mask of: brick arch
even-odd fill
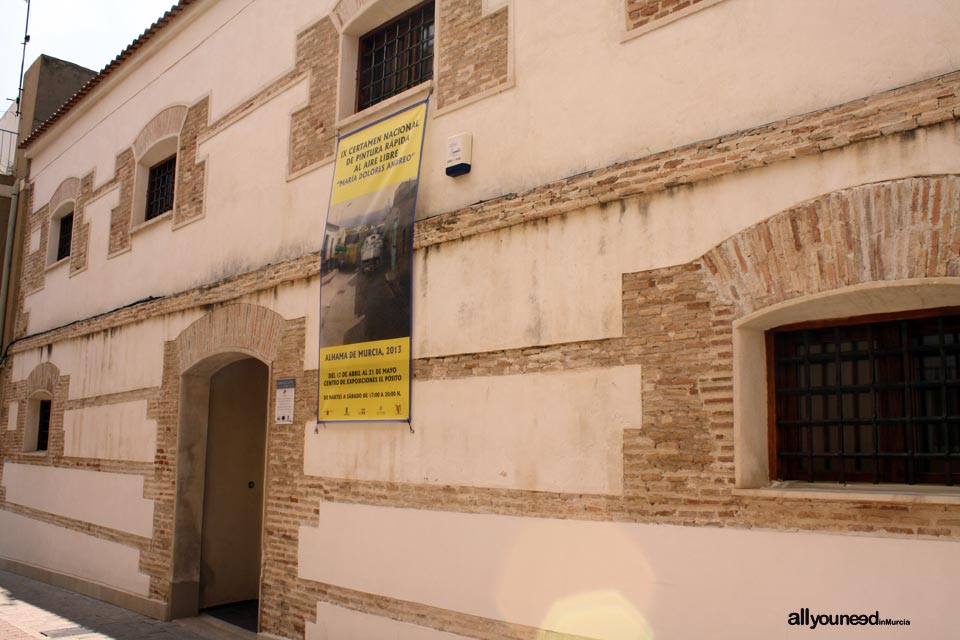
[[[36,366],[29,375],[26,382],[26,389],[28,397],[37,391],[46,391],[53,397],[60,375],[59,368],[47,361]]]
[[[705,254],[701,261],[723,300],[733,305],[739,316],[791,299],[865,283],[936,277],[960,276],[960,175],[907,178],[863,185],[835,191],[787,209],[729,238]]]
[[[64,180],[58,187],[51,198],[48,205],[48,212],[55,213],[60,206],[64,203],[71,200],[76,201],[79,195],[80,189],[80,179],[71,177]]]
[[[239,303],[220,307],[194,322],[181,333],[175,341],[179,356],[180,372],[183,373],[210,356],[237,350],[252,355],[269,364],[276,358],[284,330],[284,320],[279,314],[267,308],[251,304]]]
[[[167,108],[155,116],[139,133],[132,146],[135,158],[139,159],[157,142],[166,138],[179,135],[187,115],[188,107],[179,105]]]

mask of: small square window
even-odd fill
[[[71,251],[73,220],[74,214],[71,212],[59,219],[59,225],[58,242],[56,256],[56,261],[59,261],[69,256]]]
[[[359,43],[357,112],[433,78],[434,22],[435,4],[431,1],[416,7],[361,37]]]
[[[172,209],[174,194],[174,182],[176,166],[176,154],[150,167],[148,177],[144,220],[150,220]]]

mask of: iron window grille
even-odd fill
[[[59,261],[69,256],[71,251],[73,220],[74,214],[71,212],[59,219],[59,227],[58,242],[56,256],[56,261]]]
[[[172,209],[174,194],[174,183],[176,164],[176,154],[149,168],[144,220],[150,220]]]
[[[359,58],[357,104],[357,112],[432,78],[433,71],[434,23],[434,2],[430,1],[416,7],[388,23],[359,38]]]
[[[39,408],[36,451],[46,451],[48,447],[49,431],[51,411],[51,400],[39,400]]]
[[[782,480],[955,485],[960,477],[960,309],[950,308],[915,316],[877,322],[849,321],[840,326],[814,326],[799,330],[774,330],[768,337],[768,357],[772,357],[774,413],[771,417],[771,462],[776,468],[772,475]]]

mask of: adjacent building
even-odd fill
[[[960,5],[950,0],[773,0],[431,0],[182,0],[24,139],[19,148],[28,168],[20,195],[11,335],[4,345],[0,423],[0,565],[161,618],[185,617],[219,604],[254,601],[263,638],[793,638],[802,609],[908,621],[927,638],[951,637],[955,578],[960,572],[960,275]],[[321,283],[349,273],[349,229],[324,227],[338,137],[425,99],[428,107],[413,243],[412,422],[327,425],[317,415]],[[472,142],[468,173],[445,175],[451,141]],[[277,380],[295,384],[293,425],[276,419]]]

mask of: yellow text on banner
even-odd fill
[[[410,416],[409,394],[410,388],[410,337],[398,338],[325,348],[320,351],[321,367],[319,421],[382,420],[408,420]]]
[[[426,107],[423,103],[341,139],[338,146],[331,200],[332,206],[379,190],[418,177]]]

